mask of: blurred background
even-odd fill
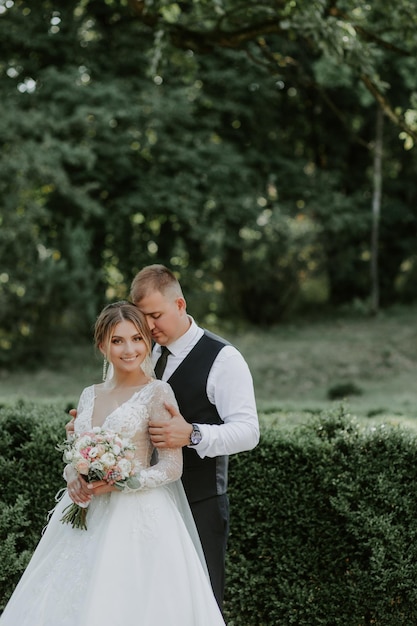
[[[331,401],[349,397],[363,415],[393,414],[417,418],[416,372],[417,250],[416,156],[417,124],[417,11],[413,0],[282,1],[192,0],[177,3],[166,0],[0,0],[0,346],[0,401],[23,396],[49,398],[59,395],[75,401],[82,387],[100,375],[100,363],[91,346],[92,325],[99,310],[109,301],[127,297],[133,275],[147,263],[164,263],[175,271],[183,286],[190,314],[201,324],[232,339],[246,356],[254,375],[260,407],[266,412],[301,408],[313,411]]]

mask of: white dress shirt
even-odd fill
[[[203,437],[200,443],[193,447],[201,458],[233,454],[254,448],[259,443],[259,424],[252,377],[247,364],[240,352],[232,346],[226,345],[219,353],[215,359],[208,377],[206,390],[209,401],[215,405],[223,424],[198,424]],[[165,370],[161,379],[167,381],[203,335],[205,331],[197,325],[190,315],[191,325],[187,332],[168,346],[171,353],[168,358]],[[161,353],[161,347],[155,343],[152,355],[154,366]]]

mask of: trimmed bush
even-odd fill
[[[417,500],[416,437],[409,432],[386,426],[365,430],[341,412],[316,419],[308,425],[293,432],[266,431],[258,448],[252,452],[238,455],[231,459],[230,493],[232,506],[231,533],[228,551],[228,574],[226,607],[229,626],[305,625],[362,626],[369,624],[390,626],[417,624]]]
[[[0,561],[2,565],[0,572],[0,607],[1,611],[10,596],[40,538],[42,529],[46,525],[48,512],[55,506],[55,495],[65,484],[62,477],[63,464],[61,454],[55,448],[57,443],[65,438],[65,424],[69,419],[61,405],[44,405],[19,402],[14,405],[2,407],[0,411],[0,473],[1,479],[0,502]]]
[[[231,529],[227,560],[227,577],[225,609],[228,626],[367,626],[395,626],[417,624],[417,497],[417,440],[414,434],[397,427],[364,428],[341,411],[311,419],[308,424],[295,430],[263,429],[261,444],[254,451],[232,456],[230,466]],[[63,486],[61,454],[54,448],[64,435],[64,426],[68,418],[63,407],[20,403],[0,409],[0,468],[2,479],[0,495],[0,608],[4,606],[36,545],[57,491]]]
[[[356,383],[350,382],[344,382],[342,383],[338,383],[329,388],[327,395],[328,399],[333,400],[342,400],[347,398],[353,395],[362,395],[363,391]]]

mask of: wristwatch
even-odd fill
[[[200,430],[198,425],[193,423],[192,425],[193,429],[190,435],[190,444],[188,445],[194,446],[201,442],[202,438],[202,434]]]

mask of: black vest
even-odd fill
[[[168,380],[175,394],[181,414],[189,423],[212,424],[223,424],[215,406],[208,400],[206,389],[208,376],[215,359],[227,342],[221,338],[205,330],[205,333]],[[201,459],[195,450],[184,447],[183,452],[184,463],[182,481],[189,502],[195,502],[226,493],[227,485],[228,456],[208,457]]]

